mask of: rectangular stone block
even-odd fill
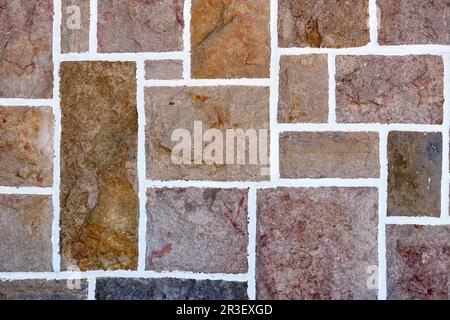
[[[90,15],[90,0],[62,0],[61,7],[62,11],[61,34],[61,49],[62,53],[80,53],[89,51],[89,37]]]
[[[257,212],[256,291],[257,299],[321,300],[340,299],[376,299],[377,295],[376,282],[378,261],[377,257],[378,193],[376,188],[279,188],[259,190],[257,194]]]
[[[61,220],[61,254],[63,269],[76,266],[82,270],[113,269],[135,269],[137,265],[137,225],[138,209],[136,168],[137,148],[136,66],[132,62],[63,62],[61,66],[61,107],[62,111],[61,156],[61,186],[60,190]]]
[[[450,269],[450,226],[402,225],[388,225],[386,234],[387,238],[387,298],[391,300],[446,300],[450,299],[449,283]]]
[[[183,60],[150,60],[145,62],[145,79],[159,79],[164,80],[183,79]]]
[[[53,176],[53,141],[54,119],[51,108],[45,107],[0,107],[0,185],[4,186],[17,187],[33,186],[40,187],[48,187],[52,186]]]
[[[0,281],[0,300],[87,300],[87,280],[82,280],[74,279],[72,280],[26,280],[4,281]]]
[[[127,278],[97,278],[96,299],[99,300],[247,300],[247,283],[222,281],[202,280],[172,279],[173,278],[151,279]]]
[[[11,195],[0,195],[0,272],[45,272],[52,271],[52,253],[51,230],[53,213],[53,209],[51,196]],[[2,295],[1,282],[0,284],[0,299]]]
[[[249,0],[245,1],[235,0],[224,1],[220,0],[192,0],[191,36],[192,78],[268,78],[270,74],[270,0]]]
[[[154,87],[145,89],[146,127],[147,177],[153,180],[182,180],[257,181],[269,179],[268,151],[269,147],[269,91],[267,87],[222,86],[220,87]],[[239,141],[246,142],[244,147],[240,147]],[[230,141],[227,145],[227,135]]]
[[[222,189],[179,188],[175,189],[152,189],[148,191],[147,214],[147,246],[146,265],[147,269],[159,271],[186,271],[208,273],[244,273],[248,272],[247,257],[248,235],[247,227],[248,211],[247,205],[248,199],[247,194],[249,190],[233,189]]]
[[[183,34],[184,20],[183,16],[184,0],[170,0],[148,1],[98,0],[98,51],[102,53],[123,52],[156,52],[179,51],[183,50]]]
[[[440,217],[441,184],[442,162],[442,133],[399,132],[390,132],[388,140],[388,164],[389,168],[388,183],[388,216],[423,216]]]
[[[443,124],[443,104],[444,100],[443,91],[444,65],[442,57],[429,55],[416,55],[414,56],[338,56],[336,62],[336,104],[337,121],[343,123],[406,123],[429,124]]]
[[[444,0],[422,1],[424,0],[377,0],[379,26],[378,36],[379,38],[378,42],[383,45],[431,44],[450,44],[450,25],[449,27],[450,7],[448,1]]]
[[[53,0],[5,0],[1,2],[0,21],[0,98],[51,98],[53,94],[52,30],[53,24]]]
[[[323,47],[334,48],[357,47],[367,45],[370,39],[368,19],[369,17],[369,0],[349,0],[345,1],[337,0],[278,0],[278,35],[280,47]]]
[[[282,178],[291,178],[295,179],[306,178],[378,178],[380,174],[379,153],[379,138],[377,133],[359,132],[287,132],[280,135],[280,174]]]
[[[304,122],[311,123],[326,123],[328,119],[328,62],[327,55],[306,55],[302,56],[282,56],[280,59],[280,81],[278,111],[278,121],[284,123],[300,123]]]

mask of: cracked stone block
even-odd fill
[[[150,60],[145,62],[145,78],[148,79],[173,80],[176,79],[183,79],[183,60]]]
[[[0,98],[51,98],[53,93],[52,31],[53,25],[53,1],[49,0],[0,0]]]
[[[194,280],[166,278],[158,279],[120,278],[98,278],[95,295],[97,300],[247,300],[247,283],[243,282],[234,282],[207,280]]]
[[[53,209],[51,196],[23,195],[0,195],[0,272],[39,272],[52,271],[52,244],[51,239],[52,215]],[[0,284],[0,299],[2,295],[2,289]]]
[[[450,16],[450,3],[446,0],[435,0],[431,1],[415,0],[377,0],[379,15],[379,43],[383,45],[431,44],[450,44],[450,28],[449,24]]]
[[[62,0],[61,8],[62,10],[61,35],[61,49],[62,53],[76,53],[87,52],[89,49],[89,36],[90,14],[90,0]]]
[[[280,80],[278,112],[278,121],[284,123],[326,123],[328,119],[328,62],[327,55],[282,56],[280,59]]]
[[[446,300],[450,299],[449,283],[450,257],[450,226],[402,225],[388,225],[386,234],[387,238],[387,298],[391,300]]]
[[[51,108],[45,107],[0,107],[0,185],[14,187],[32,186],[41,187],[51,187],[53,179],[52,175],[53,169],[53,141],[54,119]]]
[[[118,0],[98,0],[98,51],[103,53],[124,52],[157,52],[180,51],[183,49],[183,33],[184,21],[183,14],[184,0],[161,0],[157,1],[151,0],[132,0],[128,1]]]
[[[0,300],[86,300],[87,298],[88,285],[86,280],[70,279],[72,280],[28,280],[0,281]]]
[[[369,0],[349,0],[345,1],[337,0],[279,0],[278,17],[278,35],[280,47],[312,47],[316,48],[323,47],[334,48],[357,47],[363,46],[369,43],[370,39],[369,26],[368,22],[369,16],[368,10]]]
[[[444,65],[442,57],[429,55],[417,55],[415,56],[338,56],[336,63],[336,103],[337,121],[343,123],[406,123],[429,124],[443,124],[443,104],[444,100],[443,91]]]
[[[442,160],[442,133],[399,132],[390,132],[388,140],[388,168],[389,172],[388,179],[388,216],[423,216],[440,217],[441,184]]]
[[[270,0],[249,0],[245,1],[237,0],[192,0],[191,34],[192,58],[192,78],[268,78],[270,74]]]
[[[61,193],[60,197],[61,213],[61,251],[62,265],[64,269],[76,267],[82,270],[90,270],[137,269],[137,228],[138,208],[136,167],[137,163],[137,125],[136,88],[136,65],[131,62],[62,62],[61,67],[61,107],[62,111],[61,156]]]
[[[268,87],[232,86],[221,86],[219,87],[152,87],[145,90],[147,161],[147,177],[153,180],[205,180],[228,181],[254,181],[269,180],[269,91]],[[238,143],[246,133],[245,147]],[[227,129],[243,129],[233,131],[227,135]],[[187,147],[179,148],[180,143]],[[230,143],[225,142],[228,135]]]
[[[377,133],[359,132],[287,132],[280,135],[280,173],[282,178],[291,178],[295,179],[306,178],[378,178],[380,169],[379,158],[379,137]]]
[[[153,189],[148,192],[147,213],[147,248],[146,265],[147,269],[159,271],[185,271],[209,273],[244,273],[248,272],[247,257],[248,236],[247,227],[247,214],[248,190],[238,189],[216,189],[182,188],[180,189]]]
[[[279,188],[259,190],[257,194],[257,208],[256,291],[257,299],[268,300],[277,299],[300,300],[377,299],[376,283],[377,275],[372,273],[378,267],[377,248],[378,204],[378,193],[376,188]]]

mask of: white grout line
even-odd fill
[[[54,9],[55,11],[53,25],[53,52],[54,74],[53,103],[53,112],[55,121],[54,132],[54,143],[53,182],[53,192],[52,196],[53,208],[52,237],[52,257],[53,269],[56,273],[60,271],[60,257],[59,253],[60,227],[59,223],[60,219],[60,205],[59,200],[60,178],[60,152],[61,130],[60,88],[60,77],[59,73],[60,69],[60,58],[61,48],[60,44],[61,38],[60,32],[61,28],[61,1],[54,1]]]
[[[269,81],[270,85],[270,160],[270,172],[271,182],[280,178],[279,162],[279,146],[278,113],[279,91],[280,56],[278,48],[278,33],[277,29],[278,17],[278,0],[272,0],[270,3],[270,23],[271,45],[270,79]]]
[[[69,271],[61,272],[0,272],[0,280],[24,280],[43,279],[50,280],[81,279],[104,278],[170,278],[183,279],[206,280],[219,280],[228,281],[247,282],[248,278],[248,274],[226,274],[218,273],[212,274],[176,271],[172,272],[139,271],[124,270],[116,271],[100,271],[95,271],[73,272]]]
[[[369,46],[376,48],[378,45],[378,11],[376,0],[369,0],[369,23],[370,37],[370,41]]]
[[[332,125],[336,124],[336,82],[335,78],[336,70],[336,55],[331,53],[332,54],[328,54],[328,65],[329,83],[328,82],[329,89],[329,97],[328,95],[329,102],[328,107],[329,105],[329,110],[328,121],[330,125]]]
[[[147,221],[146,212],[146,168],[145,133],[146,122],[145,117],[144,85],[145,71],[145,60],[137,60],[137,98],[138,120],[138,148],[137,167],[139,190],[138,192],[139,196],[139,216],[138,239],[138,270],[143,271],[145,268],[146,242],[146,225]]]
[[[28,195],[53,195],[53,190],[55,190],[51,187],[42,187],[44,188],[38,187],[12,187],[0,186],[0,194],[7,194]]]
[[[382,131],[386,129],[393,131],[401,131],[424,132],[442,132],[442,125],[414,124],[386,124],[362,123],[360,124],[279,124],[279,128],[280,132],[294,131],[305,132],[312,131],[316,132],[333,131],[363,132],[376,131]]]
[[[443,156],[442,163],[441,198],[441,217],[444,219],[450,219],[449,212],[449,176],[449,151],[450,114],[450,54],[446,54],[448,55],[443,55],[444,65],[444,113],[442,133],[443,142],[442,153]]]
[[[248,234],[249,238],[248,243],[248,296],[250,300],[256,300],[256,236],[257,206],[256,201],[257,193],[256,195],[257,190],[253,187],[249,189],[248,198]]]
[[[191,86],[258,86],[269,87],[271,82],[269,79],[200,79],[190,80],[145,80],[144,84],[147,87],[159,87],[163,86],[168,87]]]
[[[379,194],[378,207],[378,258],[378,273],[379,277],[378,288],[378,300],[386,300],[387,285],[386,262],[386,229],[387,201],[388,158],[387,152],[388,130],[385,130],[380,133],[380,150],[379,154],[380,158],[380,179],[378,189]]]
[[[142,59],[149,60],[183,60],[183,52],[146,52],[144,53],[71,53],[61,54],[61,61],[133,61]]]
[[[88,283],[88,295],[87,300],[95,300],[96,281],[96,278],[92,277],[87,279]]]
[[[415,225],[446,225],[450,224],[450,220],[448,218],[442,219],[444,218],[434,217],[416,217],[397,216],[393,217],[386,217],[386,224],[410,225],[414,224]]]
[[[183,43],[183,79],[187,80],[191,79],[191,43],[190,34],[191,14],[192,0],[184,0],[184,8],[183,12],[184,18]]]
[[[97,0],[90,0],[90,20],[89,27],[90,25],[89,34],[89,53],[87,54],[96,54],[97,52],[97,33],[98,11],[98,5]]]
[[[19,106],[34,106],[32,107],[44,106],[49,107],[53,105],[53,99],[31,99],[11,98],[0,98],[0,106],[5,107],[7,107],[12,106],[10,107]]]

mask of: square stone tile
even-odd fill
[[[136,63],[126,62],[92,62],[65,62],[61,64],[61,185],[60,189],[61,219],[61,254],[63,270],[75,266],[82,270],[95,270],[136,269],[138,252],[137,243],[138,214],[137,177],[136,171],[138,119],[136,101]]]
[[[368,21],[369,17],[368,8],[369,0],[349,0],[345,1],[337,0],[278,0],[278,35],[280,47],[325,47],[334,48],[359,47],[368,44],[370,38]]]
[[[343,123],[406,123],[429,124],[443,124],[443,87],[444,69],[442,57],[429,55],[417,55],[415,56],[338,56],[336,62],[336,104],[337,121]]]
[[[376,299],[377,291],[371,280],[370,270],[377,267],[378,263],[377,255],[378,193],[376,188],[278,188],[258,190],[257,198],[257,211],[256,288],[257,299],[287,299],[291,300],[310,299]]]
[[[156,1],[152,0],[148,1],[136,0],[127,1],[119,0],[98,0],[98,51],[103,53],[114,52],[157,52],[180,51],[183,49],[183,35],[184,19],[183,14],[184,0],[160,0]]]
[[[268,78],[270,74],[270,0],[229,0],[225,1],[219,0],[192,0],[191,39],[192,78]]]
[[[176,279],[167,278],[157,279],[109,278],[97,278],[96,297],[97,300],[247,300],[247,283],[241,282],[214,281],[210,280],[198,280]]]
[[[145,75],[146,79],[155,79],[166,80],[183,79],[183,60],[150,60],[145,62]]]
[[[51,187],[53,179],[53,152],[54,118],[51,108],[45,107],[0,107],[0,186],[21,187],[31,186],[40,187]]]
[[[230,86],[218,87],[152,87],[145,90],[147,170],[147,178],[154,180],[205,180],[228,181],[254,181],[269,180],[268,150],[269,146],[269,91],[268,87]],[[236,138],[248,134],[246,141],[259,141],[256,143],[246,143],[244,148],[238,148],[237,138],[233,140],[233,132]],[[243,131],[234,131],[228,134],[231,140],[227,149],[227,130],[242,129]],[[252,164],[250,155],[256,156],[256,161]]]
[[[1,2],[0,19],[0,98],[33,98],[37,99],[52,98],[53,94],[52,30],[53,26],[53,0],[5,0]]]
[[[446,45],[450,44],[450,6],[447,0],[434,0],[430,1],[418,0],[377,0],[378,10],[379,29],[378,34],[380,44],[385,45],[429,44],[442,44]]]
[[[89,51],[89,37],[90,15],[90,0],[62,0],[61,5],[62,13],[61,30],[61,49],[62,53],[80,53]]]
[[[88,285],[86,280],[72,279],[74,280],[28,280],[0,281],[0,300],[86,300],[87,298]]]
[[[281,178],[290,178],[295,179],[310,178],[378,178],[380,174],[379,153],[379,137],[377,133],[359,132],[287,132],[280,135],[280,170]]]
[[[450,264],[450,226],[398,225],[388,225],[386,234],[387,236],[387,275],[388,279],[387,292],[387,298],[391,300],[450,300],[449,290]]]
[[[311,123],[326,123],[328,120],[328,62],[327,55],[304,55],[300,56],[282,56],[280,59],[280,79],[278,113],[278,121],[284,123],[300,123],[304,122]]]
[[[388,165],[389,169],[388,180],[388,216],[423,216],[440,217],[441,184],[442,162],[442,135],[438,133],[402,132],[390,132],[388,140]]]
[[[53,209],[51,196],[23,195],[0,195],[0,272],[47,272],[52,271],[52,241],[51,243]],[[2,296],[2,286],[0,281],[0,299]]]
[[[248,190],[232,189],[222,189],[178,188],[176,189],[152,189],[148,191],[147,208],[147,248],[146,263],[147,269],[159,271],[187,271],[209,273],[244,273],[248,272],[247,257],[248,235],[247,228],[248,210],[247,206],[248,198]]]

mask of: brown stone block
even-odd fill
[[[62,0],[61,8],[62,10],[61,35],[61,49],[62,53],[70,53],[74,52],[76,53],[87,52],[89,49],[89,35],[90,13],[90,0]]]
[[[183,61],[179,60],[150,60],[145,62],[145,79],[157,79],[166,80],[183,79]]]
[[[270,9],[270,0],[249,0],[245,1],[237,0],[192,0],[191,36],[192,56],[192,78],[268,78],[270,73],[270,19],[269,15]]]
[[[374,284],[377,275],[371,274],[378,264],[377,256],[378,194],[375,188],[279,188],[258,190],[257,209],[256,288],[257,299],[323,299],[376,299],[378,293]]]
[[[88,295],[87,282],[86,280],[80,280],[75,279],[71,280],[26,280],[4,281],[0,281],[0,300],[86,300]]]
[[[52,204],[52,200],[50,196],[24,195],[0,195],[0,272],[41,272],[52,271],[52,246],[51,237],[52,215],[53,209]],[[0,283],[0,299],[2,295],[1,282]]]
[[[63,62],[61,66],[61,98],[62,120],[61,149],[61,251],[63,268],[78,266],[81,270],[104,269],[135,269],[137,265],[137,223],[138,209],[136,168],[137,146],[136,70],[135,64],[130,62]]]

